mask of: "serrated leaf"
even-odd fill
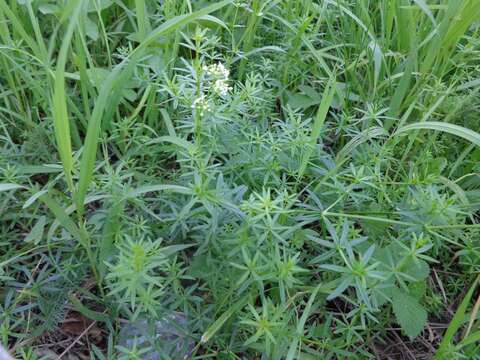
[[[290,94],[288,100],[288,104],[294,109],[305,109],[311,107],[311,106],[319,104],[320,100],[319,101],[320,95],[316,99],[309,96],[305,94],[297,93],[293,93],[295,94]]]
[[[429,264],[422,260],[413,261],[415,260],[410,259],[405,263],[403,272],[413,278],[417,281],[419,281],[423,280],[427,278],[430,272]]]
[[[413,282],[409,284],[408,288],[411,295],[416,298],[419,299],[423,297],[426,291],[426,281],[424,280],[421,281]]]
[[[395,315],[397,322],[401,327],[405,334],[411,339],[417,337],[423,329],[427,320],[427,312],[417,300],[411,296],[397,289],[394,293],[392,300],[393,311]]]

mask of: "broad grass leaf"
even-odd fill
[[[480,146],[480,134],[470,129],[457,125],[443,122],[431,121],[424,122],[416,123],[399,128],[394,135],[398,135],[408,131],[417,130],[423,130],[421,129],[439,131],[455,135],[469,141],[475,145]]]
[[[70,128],[70,122],[67,109],[67,99],[65,87],[65,69],[71,40],[76,24],[78,18],[82,9],[84,1],[82,0],[78,4],[71,16],[70,22],[62,42],[57,61],[55,76],[54,89],[52,101],[53,108],[54,130],[59,155],[63,165],[66,179],[69,188],[73,193],[73,180],[71,175],[73,168],[73,163]]]

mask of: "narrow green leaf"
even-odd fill
[[[54,90],[52,102],[53,104],[53,112],[55,136],[61,161],[63,165],[67,183],[71,192],[73,193],[73,182],[72,177],[73,163],[71,141],[70,127],[67,107],[67,103],[65,87],[65,68],[69,49],[74,29],[83,6],[84,0],[80,0],[71,16],[69,25],[65,33],[59,53],[57,61],[55,76]]]
[[[109,322],[110,320],[108,316],[104,314],[91,310],[84,305],[83,304],[79,299],[72,294],[69,298],[72,305],[74,309],[86,317],[92,320],[102,322]]]
[[[371,50],[374,62],[374,89],[376,89],[380,75],[382,67],[383,57],[383,53],[377,41],[371,41],[369,45],[369,49]]]
[[[294,340],[290,345],[289,350],[287,354],[286,360],[292,360],[296,358],[297,349],[300,342],[300,338],[303,334],[306,322],[310,314],[311,309],[315,299],[322,285],[318,285],[312,293],[304,309],[301,317],[297,325],[296,332],[296,336]]]
[[[466,346],[475,343],[480,342],[480,331],[476,331],[478,332],[473,333],[463,340],[460,342],[461,346]]]
[[[401,106],[405,98],[410,87],[411,80],[416,58],[415,57],[415,52],[413,52],[408,58],[402,75],[393,95],[390,102],[389,111],[388,115],[392,118],[396,118],[400,113]],[[387,121],[388,129],[391,125],[391,120]]]
[[[172,138],[177,138],[175,128],[171,119],[170,116],[166,110],[162,108],[160,111],[165,122],[165,123],[169,136],[174,137]]]
[[[87,243],[84,234],[82,234],[80,230],[73,221],[59,204],[47,194],[42,194],[39,199],[42,200],[52,212],[55,216],[57,221],[75,238],[84,246],[87,246]]]
[[[463,205],[468,206],[470,206],[470,203],[466,195],[464,190],[455,182],[443,176],[439,176],[438,178],[439,182],[440,182],[452,190],[460,201],[461,201]]]
[[[34,194],[28,199],[27,200],[22,207],[22,209],[25,209],[32,205],[39,197],[48,192],[48,190],[43,190],[39,191]]]
[[[2,183],[4,184],[0,184],[0,192],[5,191],[15,190],[20,189],[25,189],[25,187],[17,184],[7,183]]]
[[[263,47],[257,48],[250,51],[246,53],[240,55],[234,58],[231,62],[231,64],[232,64],[244,58],[247,58],[253,55],[265,52],[274,52],[285,53],[285,50],[277,46],[265,46]]]
[[[454,135],[458,136],[469,141],[478,146],[480,146],[480,134],[474,131],[464,127],[457,125],[448,123],[433,121],[426,122],[416,123],[405,126],[397,130],[394,135],[398,135],[412,130],[420,130],[425,129],[445,132]]]
[[[121,222],[121,218],[124,212],[125,201],[119,201],[111,205],[107,213],[105,222],[103,230],[103,236],[101,242],[99,246],[98,255],[98,267],[99,273],[102,278],[105,276],[106,268],[106,262],[109,262],[114,253],[114,244],[115,236],[120,228]]]
[[[167,257],[172,255],[178,252],[194,246],[197,244],[176,244],[178,245],[174,245],[163,247],[162,249],[162,253]]]
[[[212,337],[223,325],[231,316],[241,308],[242,308],[246,301],[246,299],[242,300],[244,301],[240,301],[231,307],[226,311],[213,323],[212,323],[204,333],[201,338],[201,342],[203,343],[207,343]]]
[[[351,156],[355,148],[368,141],[372,139],[377,138],[384,136],[388,134],[385,129],[378,127],[371,127],[354,136],[337,154],[336,159],[337,163],[341,163],[347,159]]]
[[[164,185],[160,184],[161,185],[148,185],[140,187],[131,191],[126,194],[126,198],[135,198],[147,193],[153,192],[164,191],[171,191],[177,193],[189,195],[193,193],[189,188],[177,185],[167,185],[169,184]]]
[[[35,224],[29,234],[25,237],[24,241],[27,242],[31,242],[37,245],[40,241],[44,232],[44,230],[46,222],[46,218],[45,216],[41,216]]]
[[[47,239],[50,240],[55,232],[59,225],[62,225],[58,219],[56,219],[52,224],[49,229],[47,233]],[[85,199],[84,205],[98,201],[102,200],[109,197],[109,195],[95,195]],[[64,209],[63,210],[68,217],[70,217],[70,215],[76,211],[76,204],[73,204]],[[88,233],[84,235],[88,236]]]
[[[316,147],[317,142],[321,134],[326,117],[329,109],[332,103],[333,97],[336,89],[335,84],[335,78],[331,77],[325,88],[323,93],[321,102],[314,121],[309,141],[309,146],[305,152],[301,162],[298,174],[298,178],[301,179],[306,169],[312,155]]]
[[[136,13],[138,30],[140,40],[144,40],[147,34],[150,30],[150,25],[147,12],[145,0],[135,0]]]
[[[34,39],[30,36],[23,26],[21,22],[18,18],[12,11],[10,7],[5,0],[0,0],[0,8],[5,14],[8,19],[12,24],[15,30],[25,42],[35,55],[40,59],[42,58],[42,53],[38,45]]]
[[[434,26],[438,26],[437,25],[436,21],[429,7],[425,2],[424,0],[413,0],[428,17],[432,22]]]
[[[475,290],[478,284],[480,277],[477,277],[476,279],[460,304],[445,333],[438,349],[435,355],[434,360],[442,360],[447,349],[452,342],[455,335],[460,328],[462,324],[469,304]]]
[[[473,79],[475,80],[468,81],[458,86],[455,90],[458,91],[463,91],[471,88],[474,87],[476,88],[480,86],[480,79]]]
[[[174,136],[163,136],[152,140],[147,143],[146,144],[146,145],[150,145],[155,144],[166,142],[174,144],[188,151],[192,151],[194,149],[194,145],[191,143],[181,138]]]

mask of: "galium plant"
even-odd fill
[[[168,262],[160,247],[161,243],[148,240],[141,240],[136,242],[128,237],[121,242],[118,255],[115,260],[114,264],[109,264],[109,273],[106,277],[106,281],[110,283],[111,292],[108,295],[117,297],[116,303],[132,312],[132,318],[136,319],[140,312],[146,312],[153,316],[157,315],[157,309],[154,308],[162,303],[160,300],[164,292],[164,284],[165,280],[158,272],[168,267]]]

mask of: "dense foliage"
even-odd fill
[[[477,0],[275,0],[197,1],[183,0],[0,0],[0,340],[18,359],[146,359],[155,354],[163,359],[430,359],[480,359],[479,301],[476,286],[480,263],[478,210],[480,202],[480,121],[480,7]],[[142,334],[130,332],[134,326],[142,328]]]

